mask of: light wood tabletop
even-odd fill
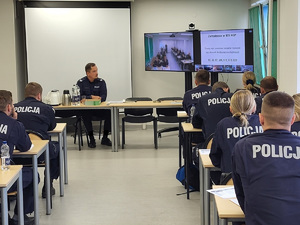
[[[182,124],[182,128],[185,133],[201,132],[202,132],[202,129],[198,128],[194,128],[192,124],[190,123],[182,123],[181,126]]]
[[[21,165],[10,165],[9,170],[6,170],[4,171],[0,169],[0,187],[7,187],[10,183],[19,173],[23,166]]]
[[[48,131],[48,133],[59,133],[63,132],[65,128],[67,125],[67,123],[57,123],[55,128],[51,131]]]
[[[45,147],[48,144],[49,140],[32,140],[32,145],[33,145],[31,149],[29,151],[21,152],[18,150],[14,150],[13,155],[36,155],[40,153],[40,151],[42,151]]]

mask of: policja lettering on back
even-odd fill
[[[202,96],[210,93],[212,92],[203,91],[205,92],[201,92],[193,93],[191,94],[191,98],[192,100],[197,99],[198,99]]]
[[[229,97],[227,98],[214,98],[208,99],[208,106],[212,105],[210,104],[214,105],[219,104],[223,104],[230,103],[230,99]]]
[[[253,154],[253,158],[257,158],[258,156],[258,154],[264,157],[269,158],[267,157],[275,158],[279,158],[292,159],[292,158],[296,159],[300,159],[300,147],[296,146],[296,150],[295,148],[294,150],[292,146],[284,146],[280,145],[276,146],[274,145],[264,144],[262,145],[253,145],[252,148]]]
[[[22,112],[26,112],[40,114],[40,107],[24,106],[18,106],[20,107],[15,107],[15,110],[17,113]]]
[[[250,126],[246,127],[239,127],[227,128],[227,139],[230,139],[231,137],[236,138],[243,137],[243,136],[255,133],[262,133],[263,131],[263,130],[261,126],[255,126],[253,127]]]

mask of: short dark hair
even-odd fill
[[[90,72],[91,68],[97,65],[94,63],[89,63],[87,64],[86,64],[85,68],[85,72]]]
[[[203,69],[202,69],[198,71],[195,76],[195,80],[199,83],[204,83],[208,84],[209,82],[209,80],[210,76],[208,71]]]
[[[224,89],[222,88],[229,88],[229,86],[224,82],[220,81],[215,83],[214,84],[212,88],[212,92],[213,92],[217,89],[220,88]]]
[[[35,97],[39,94],[42,94],[43,88],[42,90],[42,86],[38,83],[34,82],[31,82],[27,84],[25,88],[25,98],[30,97]]]
[[[274,77],[268,76],[264,78],[261,81],[260,86],[267,92],[273,91],[277,91],[278,89],[277,81]]]
[[[12,93],[10,91],[4,90],[0,90],[0,111],[3,112],[6,110],[6,106],[9,104],[12,105]]]
[[[270,122],[276,123],[279,124],[286,124],[290,123],[294,113],[294,104],[295,106],[294,100],[289,94],[282,92],[276,91],[272,91],[263,98],[262,106],[262,110],[261,111],[264,117]]]

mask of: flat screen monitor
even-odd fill
[[[212,30],[200,31],[200,59],[195,65],[195,71],[197,71],[202,68],[211,72],[230,73],[242,73],[246,71],[253,71],[253,29],[232,29],[230,30]]]
[[[189,72],[194,72],[194,57],[193,32],[163,32],[161,33],[145,33],[144,36],[145,62],[145,71],[166,71]]]

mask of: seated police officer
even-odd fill
[[[291,129],[291,133],[297,136],[300,136],[300,94],[298,94],[300,93],[296,94],[292,96],[295,102],[295,116],[296,114],[295,122],[292,124]]]
[[[12,103],[12,92],[4,90],[0,90],[0,125],[2,129],[0,131],[0,141],[6,141],[10,149],[10,155],[13,156],[13,152],[14,148],[15,148],[22,152],[28,151],[31,147],[31,142],[25,130],[24,126],[21,122],[17,121],[17,114],[14,110],[14,107]],[[32,168],[26,167],[22,168],[23,197],[24,219],[25,225],[34,224],[34,218],[25,215],[34,212],[33,184],[33,173]],[[18,224],[18,208],[16,204],[14,211],[14,215],[9,224]],[[9,192],[17,191],[17,187],[16,183],[10,188]]]
[[[275,78],[270,76],[267,76],[261,80],[260,86],[261,96],[257,96],[255,99],[257,107],[256,110],[256,114],[259,114],[261,111],[261,107],[263,99],[267,94],[273,91],[277,91],[278,89],[278,87],[277,82]]]
[[[239,140],[234,147],[232,156],[233,178],[236,195],[240,205],[245,214],[245,221],[247,225],[267,224],[278,225],[286,224],[293,225],[298,225],[300,202],[300,181],[299,177],[300,171],[300,138],[294,135],[290,132],[291,126],[295,120],[294,107],[294,99],[289,95],[282,92],[275,91],[265,96],[262,105],[262,109],[259,118],[264,132],[250,135]]]
[[[49,140],[48,130],[49,131],[53,130],[56,126],[55,116],[55,112],[52,106],[46,104],[42,102],[42,89],[41,85],[35,82],[31,82],[26,85],[25,90],[25,99],[15,104],[15,109],[18,114],[18,120],[23,123],[26,129],[34,131],[40,133],[45,140]],[[59,164],[59,146],[58,142],[54,141],[50,141],[49,144],[50,170],[50,174],[51,194],[54,195],[55,194],[55,190],[53,186],[53,180],[58,178],[60,173]],[[42,190],[42,197],[46,199],[45,185],[45,181]],[[40,162],[44,162],[44,155],[38,158]]]
[[[189,90],[184,94],[183,105],[184,110],[186,111],[189,116],[190,112],[190,109],[194,103],[195,107],[197,103],[199,98],[207,94],[211,93],[212,89],[212,87],[207,85],[211,84],[210,83],[210,79],[209,72],[205,70],[200,70],[196,73],[195,78],[195,83],[196,87],[190,90]]]
[[[226,117],[231,116],[230,110],[229,109],[231,96],[234,94],[228,93],[229,89],[228,85],[224,82],[216,82],[212,88],[212,93],[202,96],[198,101],[192,123],[194,128],[202,128],[203,136],[204,134],[204,139],[208,138],[212,133],[214,133],[218,122],[222,119]]]
[[[77,84],[80,88],[80,96],[85,95],[87,99],[97,99],[102,102],[106,101],[107,95],[107,91],[106,82],[102,78],[98,78],[98,69],[95,63],[88,63],[85,67],[86,76],[78,80]],[[82,114],[83,121],[89,137],[89,141],[88,146],[91,148],[95,148],[96,144],[93,132],[92,122],[92,118],[95,117],[100,120],[105,120],[104,125],[104,130],[103,137],[100,144],[109,146],[113,145],[108,137],[108,135],[111,130],[111,117],[110,110],[106,109],[102,109],[100,110],[95,110],[87,111]]]
[[[209,156],[214,166],[220,168],[224,176],[228,173],[232,172],[231,157],[233,148],[235,144],[238,140],[244,136],[254,133],[262,132],[262,128],[260,124],[258,115],[254,114],[256,108],[256,104],[253,96],[251,92],[247,90],[240,90],[233,94],[230,104],[230,110],[232,114],[232,117],[227,117],[222,119],[217,125],[216,131],[215,131],[212,144],[211,149]]]

